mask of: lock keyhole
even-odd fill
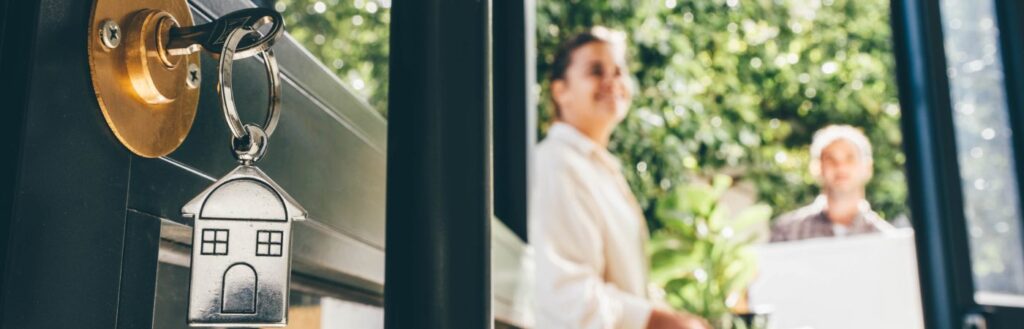
[[[132,85],[137,95],[148,104],[158,105],[171,103],[188,89],[187,83],[181,83],[182,77],[187,78],[188,73],[178,66],[184,56],[170,56],[165,50],[164,45],[169,35],[171,28],[177,26],[178,22],[170,13],[161,10],[145,9],[134,14],[126,27],[124,43],[128,73]]]
[[[161,18],[157,24],[156,31],[155,49],[153,50],[163,63],[166,68],[173,69],[180,63],[182,56],[172,55],[167,51],[166,46],[170,37],[170,33],[171,29],[179,27],[178,21],[171,15],[167,13],[167,16]]]

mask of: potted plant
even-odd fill
[[[721,206],[720,199],[733,183],[729,176],[716,175],[709,184],[691,184],[674,188],[656,205],[655,218],[661,227],[653,232],[648,250],[651,263],[651,282],[658,285],[665,293],[665,301],[674,308],[704,317],[717,328],[746,328],[745,323],[731,313],[744,299],[745,290],[756,273],[756,260],[750,246],[760,237],[750,229],[764,224],[769,220],[772,210],[768,205],[758,204],[739,211],[733,216],[733,209]]]

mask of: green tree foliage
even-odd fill
[[[388,61],[390,13],[391,0],[279,0],[274,3],[274,8],[284,16],[288,33],[338,76],[349,89],[362,97],[381,114],[386,116],[387,112]]]
[[[728,328],[730,310],[737,306],[745,289],[756,274],[756,257],[749,246],[759,237],[749,229],[767,222],[772,212],[771,208],[763,204],[749,207],[738,213],[721,206],[720,198],[733,181],[727,175],[716,175],[710,185],[690,184],[677,186],[657,205],[656,216],[663,226],[652,234],[649,249],[651,270],[650,275],[651,282],[663,288],[667,302],[677,309],[683,309],[709,320],[720,328]]]
[[[819,191],[807,169],[809,159],[808,148],[814,131],[829,124],[850,124],[862,128],[874,146],[875,178],[868,187],[868,200],[888,220],[906,214],[906,187],[893,62],[888,0],[539,0],[537,4],[538,90],[542,99],[548,99],[546,73],[560,41],[597,24],[625,31],[629,38],[630,69],[637,86],[631,112],[615,132],[610,148],[626,165],[626,177],[652,225],[651,280],[663,287],[670,304],[717,321],[724,315],[753,275],[755,260],[747,247],[757,238],[742,231],[764,223],[768,218],[810,202]],[[273,6],[284,13],[290,34],[386,117],[390,0],[278,0]],[[734,181],[754,186],[762,203],[743,210],[720,207],[719,198]],[[541,136],[551,122],[552,105],[545,100],[538,110]]]
[[[656,204],[666,196],[673,186],[723,173],[755,185],[759,198],[780,214],[810,202],[819,191],[808,171],[808,146],[814,131],[828,124],[843,123],[861,127],[874,145],[875,175],[868,189],[868,199],[879,213],[890,220],[906,213],[906,192],[891,39],[887,0],[746,0],[650,1],[604,0],[570,1],[542,0],[538,2],[538,83],[542,99],[548,100],[546,73],[559,43],[570,36],[598,24],[625,31],[629,37],[630,71],[635,77],[637,88],[630,113],[614,134],[610,148],[626,163],[626,178],[652,221]],[[550,121],[551,104],[545,100],[539,110],[542,135]]]
[[[892,219],[906,213],[906,193],[900,135],[887,0],[879,0],[658,0],[539,0],[537,5],[538,83],[542,99],[547,99],[546,71],[560,41],[591,26],[604,25],[628,32],[631,69],[638,86],[631,113],[616,132],[611,148],[631,169],[625,174],[650,219],[655,205],[675,185],[721,172],[755,185],[760,198],[780,213],[809,202],[818,191],[807,169],[807,146],[814,131],[828,123],[846,123],[863,128],[874,145],[876,174],[869,188],[869,200],[885,218]],[[289,33],[330,69],[353,91],[365,97],[370,105],[386,116],[390,0],[279,0],[273,5],[285,15]],[[539,109],[542,133],[550,120],[551,104],[543,101]]]

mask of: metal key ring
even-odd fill
[[[237,45],[246,35],[253,33],[259,34],[258,30],[265,22],[258,21],[250,26],[240,26],[229,33],[219,60],[218,87],[221,98],[221,104],[229,127],[234,138],[240,139],[248,135],[241,120],[235,105],[233,93],[232,78],[232,66]],[[262,127],[268,137],[273,133],[280,118],[280,95],[281,87],[278,66],[272,50],[269,48],[259,53],[265,65],[267,78],[269,82],[269,106],[267,116]]]
[[[231,147],[237,160],[246,165],[250,165],[259,160],[266,154],[269,138],[266,133],[258,126],[251,124],[247,124],[243,127],[247,132],[247,136],[241,139],[231,138]]]

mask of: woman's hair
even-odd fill
[[[566,72],[571,63],[573,54],[576,50],[593,42],[602,42],[612,46],[617,55],[621,56],[625,56],[625,33],[613,30],[600,26],[595,26],[564,41],[557,50],[549,71],[548,80],[549,84],[559,80],[564,80]],[[554,106],[556,119],[561,116],[560,110],[552,95],[552,103]]]

